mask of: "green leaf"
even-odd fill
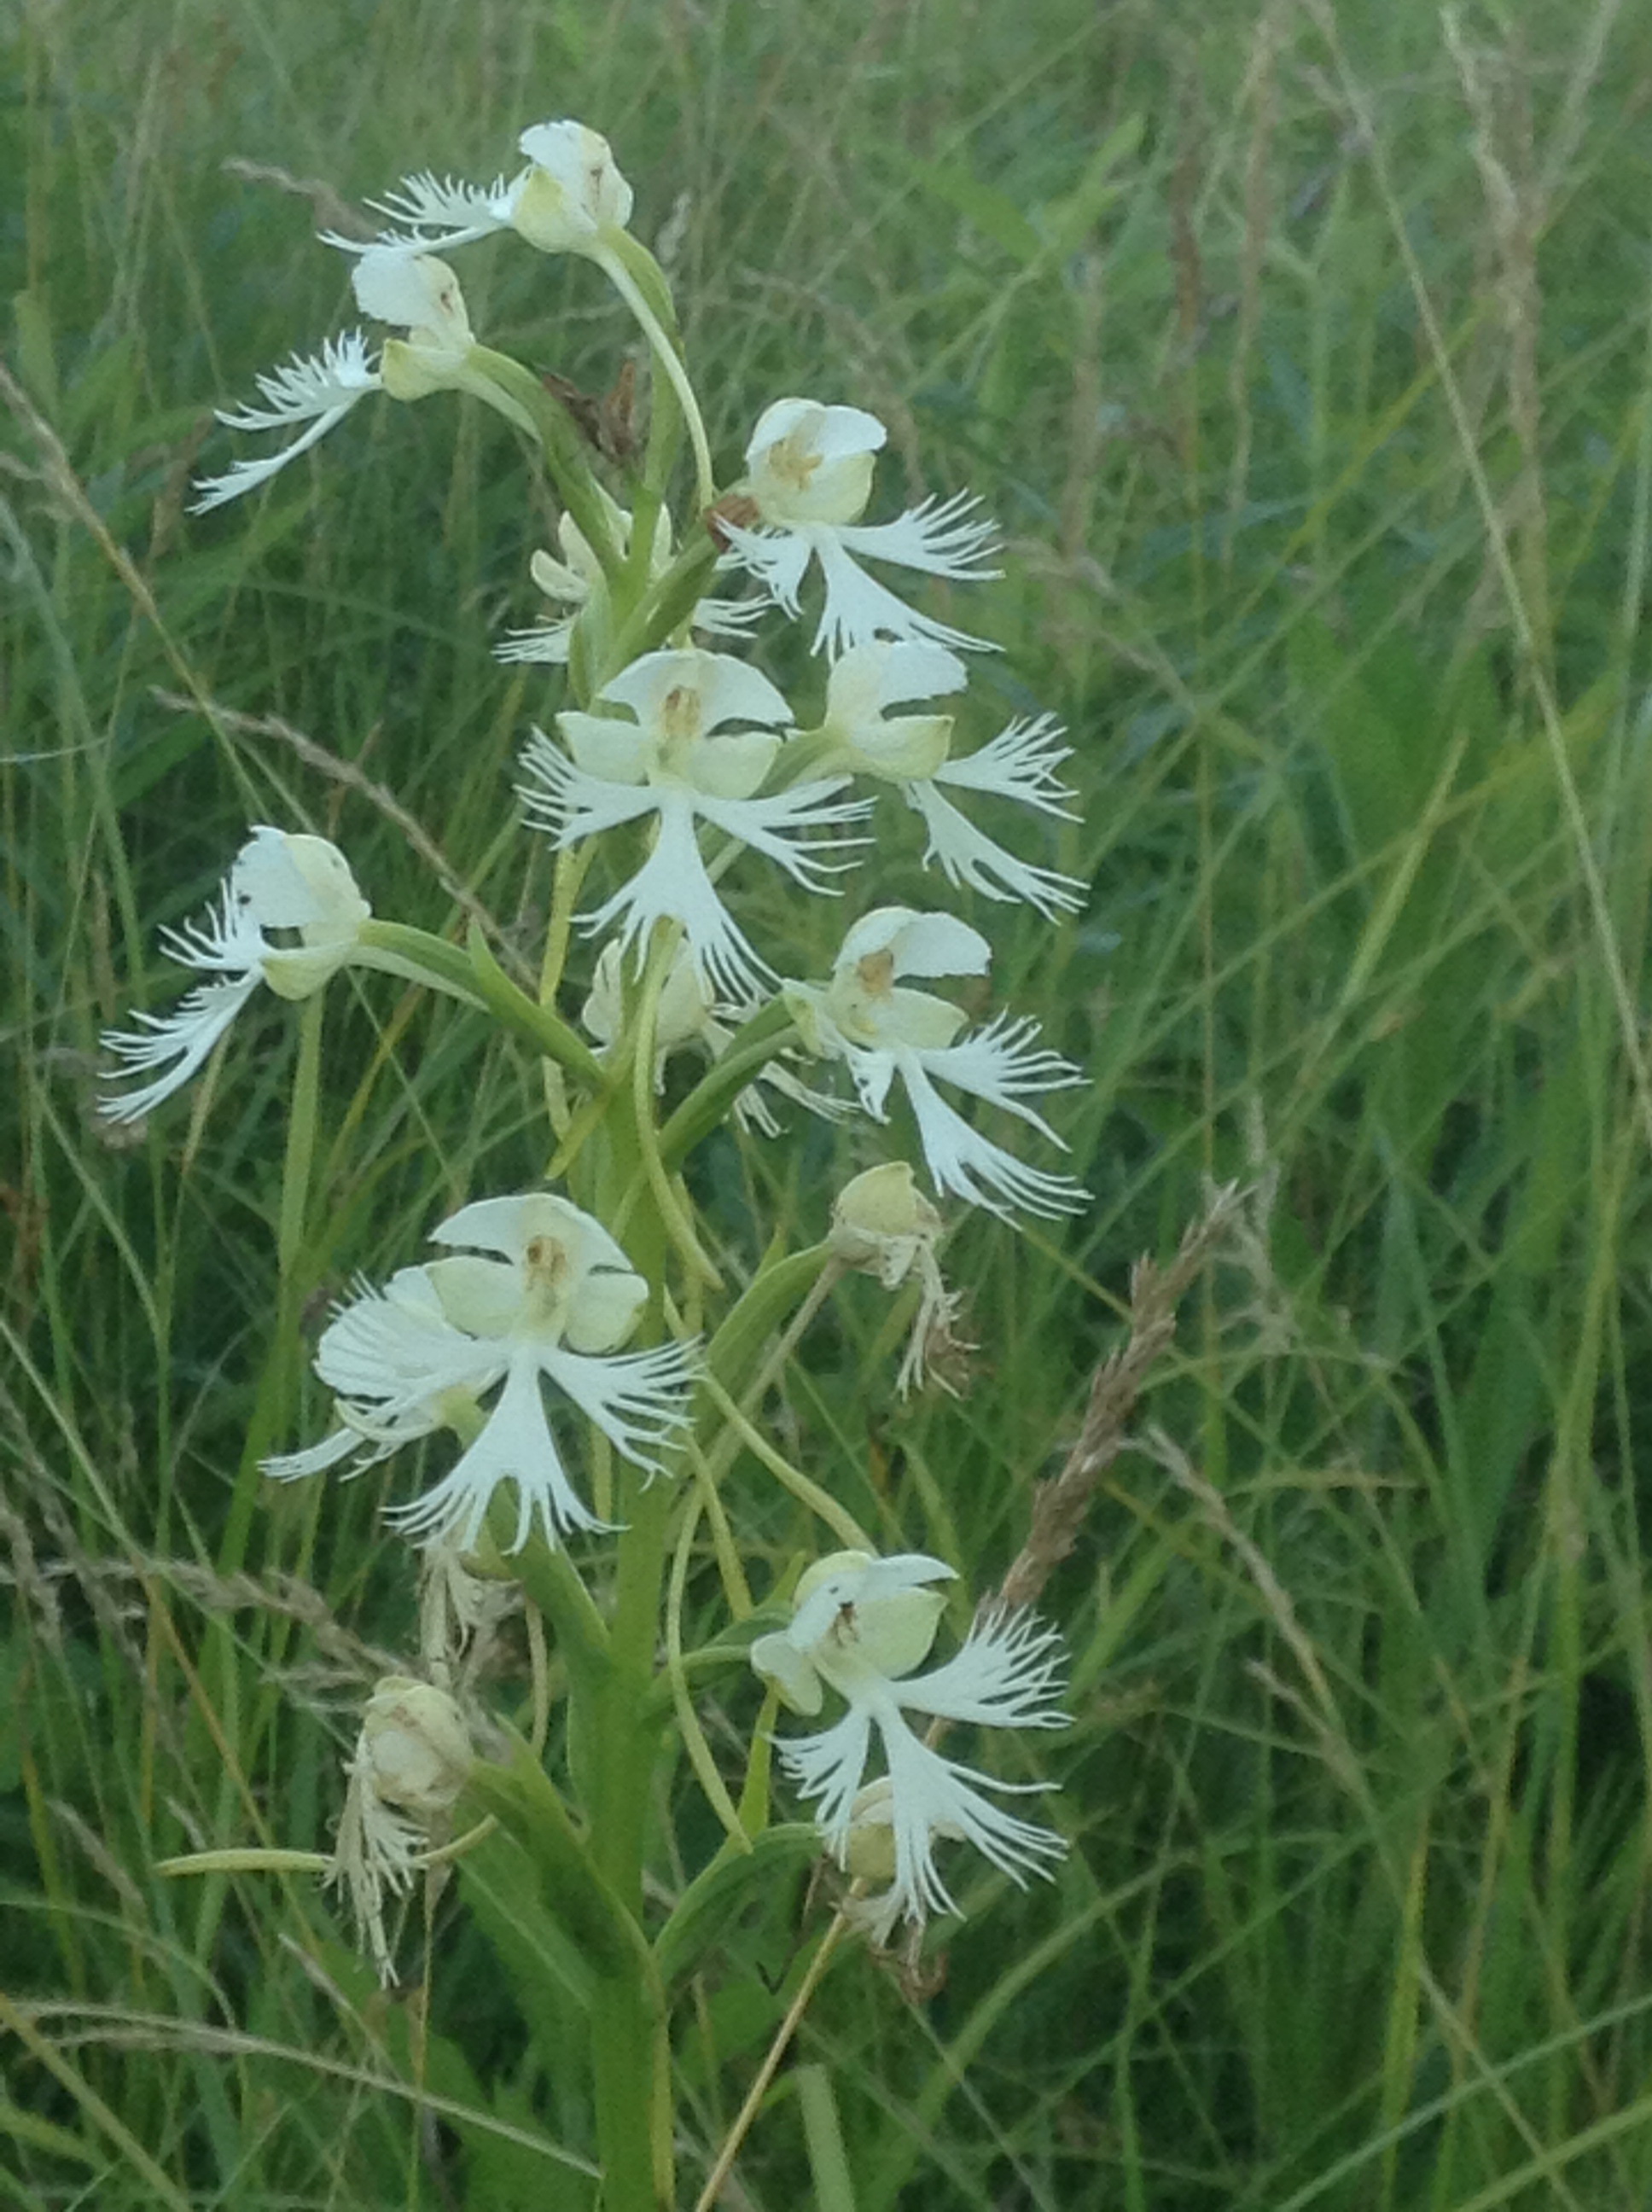
[[[824,1242],[788,1256],[770,1255],[718,1328],[707,1352],[709,1370],[731,1395],[738,1397],[769,1338],[812,1287],[833,1255],[830,1245]],[[710,1417],[715,1423],[721,1419],[713,1408]]]
[[[652,1980],[652,1957],[642,1934],[592,1859],[589,1850],[555,1788],[525,1742],[517,1738],[508,1768],[482,1760],[471,1771],[466,1794],[520,1844],[539,1873],[544,1904],[592,1974],[615,1978],[635,1978],[640,1966]]]
[[[659,1152],[666,1170],[674,1172],[690,1149],[725,1121],[735,1098],[794,1036],[794,1024],[783,1000],[776,997],[737,1031],[726,1051],[668,1119],[659,1133]]]
[[[1046,252],[1059,259],[1066,259],[1082,247],[1105,208],[1121,195],[1125,185],[1112,180],[1111,171],[1135,152],[1142,138],[1142,117],[1133,114],[1114,128],[1091,155],[1078,183],[1069,193],[1048,202],[1042,211],[1040,226],[1044,234]]]
[[[772,1894],[775,1882],[817,1858],[822,1846],[818,1832],[812,1824],[784,1824],[772,1826],[756,1838],[749,1851],[738,1851],[728,1844],[689,1886],[656,1939],[653,1954],[668,1995],[693,1972],[708,1951],[720,1941],[753,1899]]]
[[[544,1990],[559,1990],[583,2011],[588,2008],[595,1975],[586,1958],[543,1904],[535,1865],[517,1838],[501,1829],[459,1862],[462,1891],[477,1925],[489,1943],[531,2027],[544,2008]]]
[[[483,1003],[507,1025],[597,1092],[606,1088],[608,1078],[601,1064],[576,1033],[548,1007],[538,1006],[502,971],[477,924],[472,920],[466,939],[472,981]]]
[[[1023,210],[1004,192],[979,180],[964,163],[931,163],[914,161],[909,165],[915,177],[932,196],[957,210],[979,231],[1025,265],[1036,261],[1043,247],[1039,234]]]

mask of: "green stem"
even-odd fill
[[[614,246],[600,247],[593,256],[631,311],[647,338],[657,365],[668,380],[680,406],[695,459],[697,504],[702,508],[711,506],[715,495],[715,483],[708,440],[698,403],[675,339],[623,257],[617,240]]]
[[[618,1513],[624,1529],[618,1541],[606,1674],[591,1704],[601,1759],[593,1762],[590,1810],[591,1854],[604,1879],[642,1935],[643,1871],[661,1720],[651,1698],[662,1611],[669,1525],[675,1503],[669,1483],[624,1469]],[[651,2009],[647,1987],[635,1977],[601,1981],[592,1997],[591,2027],[598,2140],[604,2171],[604,2212],[665,2212],[675,2202],[672,2168],[673,2117],[665,2016]],[[653,1112],[652,1085],[638,1086],[616,1080],[602,1127],[606,1142],[594,1176],[594,1212],[610,1221],[626,1191],[642,1176],[644,1147],[637,1118]],[[638,1206],[624,1240],[631,1262],[655,1290],[649,1316],[660,1326],[668,1248],[665,1225],[653,1207]]]
[[[319,991],[301,1003],[298,1054],[288,1128],[278,1227],[278,1256],[283,1308],[295,1306],[295,1279],[305,1244],[305,1227],[313,1176],[317,1126],[324,994]]]

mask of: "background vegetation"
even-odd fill
[[[467,403],[367,406],[265,497],[197,520],[183,512],[191,471],[228,448],[207,411],[346,319],[347,289],[312,210],[361,199],[414,167],[481,177],[527,121],[573,113],[604,130],[635,186],[645,238],[665,238],[716,449],[732,475],[751,419],[782,392],[865,404],[890,422],[878,512],[968,484],[1005,521],[1011,578],[968,606],[1003,650],[983,672],[1005,709],[1057,712],[1077,745],[1088,815],[1064,862],[1093,882],[1088,914],[1054,941],[1036,920],[977,913],[998,945],[994,997],[1043,1018],[1094,1086],[1057,1104],[1095,1208],[1066,1233],[963,1224],[948,1267],[982,1346],[973,1393],[894,1401],[885,1302],[868,1284],[815,1337],[812,1382],[773,1416],[799,1455],[892,1543],[1000,1571],[1076,1423],[1086,1375],[1115,1341],[1131,1260],[1171,1249],[1214,1177],[1251,1186],[1242,1231],[1190,1301],[1146,1418],[1160,1433],[1120,1462],[1078,1561],[1049,1596],[1074,1650],[1075,1726],[1050,1753],[1072,1850],[1054,1887],[974,1881],[925,1991],[848,1956],[829,1979],[732,2185],[731,2205],[780,2207],[816,2188],[825,2211],[1486,2212],[1642,2206],[1652,2193],[1651,1696],[1638,1477],[1652,1407],[1646,1205],[1651,1090],[1639,1012],[1652,862],[1652,18],[1615,0],[1469,5],[1444,19],[1415,0],[28,0],[0,16],[6,367],[58,446],[20,413],[0,432],[0,775],[7,1036],[0,1530],[10,1598],[0,1646],[0,2195],[39,2207],[446,2207],[584,2203],[546,2146],[582,2138],[571,2030],[502,1972],[483,1933],[504,1908],[485,1868],[441,1903],[430,1937],[432,2109],[420,2110],[410,2001],[380,1996],[307,1883],[166,1883],[150,1872],[168,1853],[245,1841],[326,1848],[358,1700],[410,1629],[373,1480],[270,1495],[257,1456],[320,1411],[273,1324],[283,1107],[295,1030],[267,1004],[239,1027],[222,1073],[132,1136],[92,1117],[98,1033],[176,972],[156,955],[156,926],[200,907],[251,820],[313,825],[345,842],[377,911],[442,928],[459,919],[416,849],[422,840],[510,949],[531,939],[548,875],[509,823],[513,756],[526,721],[554,703],[543,673],[495,663],[500,630],[534,617],[525,563],[548,518],[526,512],[510,434]],[[331,993],[325,1133],[309,1320],[358,1271],[416,1258],[442,1210],[536,1165],[521,1062],[469,1016],[389,986]],[[823,1907],[800,1888],[735,1930],[686,2040],[684,2172],[701,2173],[783,2005],[799,1936]],[[626,324],[594,271],[489,244],[464,280],[479,330],[593,390],[611,381]],[[811,1237],[853,1146],[813,1131],[701,1162],[737,1266],[756,1222]],[[829,2068],[849,2154],[847,2179],[808,2179],[806,2132]],[[740,1477],[772,1565],[811,1540],[749,1462]],[[837,917],[774,897],[766,940],[817,964]],[[920,883],[910,844],[880,854],[878,893]]]

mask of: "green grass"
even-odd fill
[[[478,409],[366,405],[267,496],[197,520],[182,513],[188,476],[226,451],[206,413],[345,319],[337,258],[310,243],[310,207],[224,162],[275,163],[359,201],[406,168],[473,176],[506,161],[517,129],[567,112],[603,130],[651,241],[684,195],[672,270],[715,452],[731,476],[750,420],[788,390],[864,404],[891,428],[878,512],[967,484],[1003,520],[1010,574],[968,608],[1003,650],[979,665],[974,726],[1038,704],[1067,722],[1090,814],[1060,859],[1094,880],[1089,915],[1055,939],[1033,917],[975,917],[997,948],[993,998],[1043,1019],[1094,1086],[1055,1105],[1095,1208],[1069,1232],[963,1223],[949,1241],[983,1352],[973,1393],[893,1401],[886,1300],[865,1283],[836,1303],[776,1419],[815,1477],[890,1546],[1002,1571],[1114,1341],[1132,1260],[1166,1253],[1209,1180],[1254,1185],[1245,1233],[1189,1302],[1145,1413],[1165,1442],[1127,1454],[1048,1601],[1074,1652],[1072,1732],[1036,1747],[1072,1854],[1052,1888],[967,1880],[932,1994],[848,1956],[830,1975],[740,2165],[733,2206],[799,2203],[833,2097],[847,2150],[827,2212],[1573,2212],[1640,2206],[1652,2195],[1651,1669],[1637,1467],[1652,1418],[1641,1007],[1652,821],[1644,635],[1652,447],[1644,92],[1652,27],[1634,9],[1464,13],[1454,52],[1432,9],[932,1],[523,9],[29,1],[0,27],[6,362],[63,447],[73,485],[21,420],[0,431],[0,841],[7,970],[0,1555],[0,2191],[8,2203],[292,2208],[590,2201],[544,2144],[589,2139],[573,2019],[525,1972],[501,1972],[509,1867],[482,1865],[437,1910],[430,2033],[382,1996],[307,1883],[224,1876],[191,1886],[153,1875],[156,1860],[217,1844],[326,1849],[360,1698],[411,1631],[377,1478],[270,1493],[255,1469],[323,1403],[276,1327],[285,1104],[298,1025],[269,1005],[134,1143],[92,1115],[98,1031],[165,1002],[155,929],[197,908],[253,820],[314,825],[346,843],[377,912],[439,929],[456,920],[400,829],[362,787],[382,784],[439,847],[452,873],[525,952],[543,920],[549,870],[510,825],[509,782],[524,726],[556,700],[490,641],[535,613],[525,562],[548,516],[525,514],[509,434]],[[316,1240],[305,1267],[317,1298],[416,1257],[440,1212],[538,1165],[525,1061],[471,1014],[372,979],[328,994]],[[684,2172],[697,2190],[824,1908],[782,1886],[732,1934],[682,2041]],[[610,381],[626,325],[594,270],[489,245],[465,264],[472,315],[490,340],[594,389]],[[697,1188],[737,1265],[774,1223],[814,1237],[823,1182],[875,1155],[859,1139],[701,1156]],[[749,1460],[736,1472],[757,1587],[811,1531]],[[754,926],[810,973],[837,917],[757,890]],[[706,1725],[735,1772],[756,1686]],[[714,1841],[689,1776],[674,1773],[685,1850]],[[303,732],[340,769],[200,703]],[[880,896],[916,895],[916,846],[890,853]],[[525,1697],[525,1658],[491,1687],[503,1711]],[[714,1577],[695,1575],[702,1628],[719,1619]],[[803,675],[795,641],[767,664],[783,685]]]

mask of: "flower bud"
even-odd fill
[[[449,1813],[466,1783],[473,1759],[469,1735],[457,1705],[445,1692],[409,1678],[392,1674],[381,1680],[365,1708],[361,1739],[370,1784],[379,1799],[401,1807],[425,1823]]]
[[[835,1202],[829,1242],[835,1255],[847,1266],[876,1277],[884,1288],[893,1291],[915,1276],[920,1302],[897,1378],[897,1389],[902,1397],[931,1374],[949,1391],[956,1387],[944,1370],[971,1349],[956,1333],[959,1301],[943,1279],[936,1250],[944,1226],[939,1212],[918,1189],[909,1164],[896,1161],[863,1172],[845,1187]]]
[[[632,208],[632,190],[614,162],[608,142],[599,134],[573,120],[562,120],[538,125],[520,134],[519,148],[532,165],[516,193],[511,214],[513,226],[529,244],[545,252],[587,252],[604,230],[623,228]]]
[[[834,1253],[849,1267],[876,1275],[886,1289],[896,1287],[909,1273],[920,1244],[934,1244],[943,1229],[940,1214],[918,1188],[909,1164],[893,1161],[865,1171],[847,1183],[835,1202],[829,1242]]]
[[[896,1852],[893,1826],[893,1788],[889,1778],[883,1775],[859,1790],[851,1807],[848,1831],[841,1860],[846,1871],[856,1880],[884,1885],[895,1881]]]

